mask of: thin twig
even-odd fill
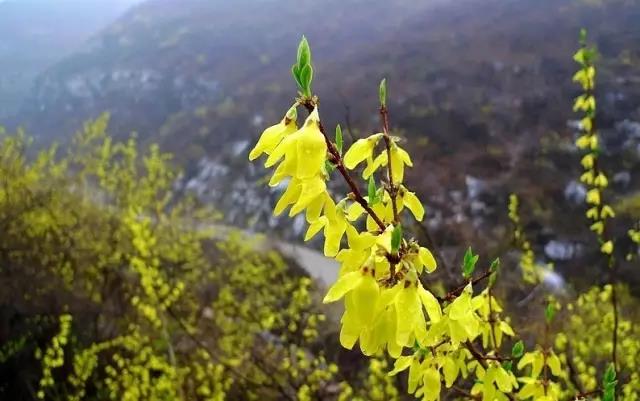
[[[319,122],[319,128],[324,137],[327,148],[331,156],[330,160],[341,174],[350,188],[352,193],[353,200],[360,204],[376,223],[381,231],[385,230],[386,226],[384,223],[371,208],[368,203],[364,198],[358,187],[344,166],[342,158],[336,147],[334,145],[329,138],[321,122]],[[306,108],[309,113],[311,113],[315,107],[315,103],[311,99],[307,99],[301,104]]]
[[[489,277],[493,273],[489,270],[488,270],[480,276],[479,276],[461,285],[455,289],[449,292],[443,297],[439,301],[450,301],[454,299],[460,295],[464,290],[466,286],[471,282],[472,286],[485,279]]]
[[[394,224],[399,223],[399,217],[396,197],[397,199],[398,188],[395,184],[393,178],[393,174],[391,158],[391,139],[389,133],[389,127],[388,112],[386,107],[383,103],[380,108],[380,115],[383,127],[383,136],[385,144],[387,156],[387,165],[389,184],[389,193],[391,200],[394,217]]]

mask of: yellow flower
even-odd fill
[[[319,118],[317,107],[307,118],[302,128],[282,140],[279,145],[275,147],[265,162],[265,167],[271,167],[285,157],[285,164],[284,171],[276,170],[276,175],[291,175],[297,178],[303,179],[316,177],[321,174],[326,158],[326,143],[319,127]]]
[[[393,183],[397,184],[402,182],[404,178],[404,166],[406,165],[412,167],[413,165],[409,154],[394,143],[392,143],[390,151]]]
[[[600,193],[600,189],[595,188],[593,189],[592,189],[587,192],[586,199],[587,203],[597,205],[599,205],[601,201]]]
[[[313,203],[320,197],[324,197],[326,192],[326,183],[322,177],[317,176],[312,179],[302,180],[295,178],[292,179],[287,188],[277,203],[274,209],[274,215],[280,215],[289,205],[293,205],[288,215],[293,216],[299,213]]]
[[[371,249],[376,241],[376,236],[368,232],[358,233],[354,227],[347,223],[346,230],[348,244],[348,248],[341,250],[337,255],[335,259],[342,263],[341,268],[341,273],[343,273],[359,269],[371,255]]]
[[[594,179],[594,175],[593,171],[590,170],[582,174],[580,178],[580,181],[584,183],[589,185],[593,184]]]
[[[610,240],[602,244],[601,248],[600,249],[602,253],[609,255],[613,252],[614,246],[612,241]]]
[[[594,164],[595,158],[593,154],[587,154],[582,158],[581,163],[584,169],[589,169],[593,168]]]
[[[432,273],[437,267],[437,262],[432,254],[427,248],[423,247],[419,247],[418,252],[415,256],[411,261],[418,274],[422,273],[423,269],[427,268],[426,269],[428,273]]]
[[[600,235],[604,232],[604,223],[601,221],[597,221],[599,222],[596,222],[590,226],[590,230],[594,231],[595,232]]]
[[[596,177],[594,180],[594,185],[601,188],[604,188],[608,186],[608,180],[606,176],[601,172],[596,176]]]
[[[383,134],[377,133],[366,138],[358,139],[347,151],[344,156],[344,163],[346,168],[353,169],[360,163],[365,160],[372,157],[374,149]]]
[[[590,136],[588,135],[581,135],[576,141],[576,146],[580,149],[585,149],[589,147],[590,145]]]
[[[475,315],[471,300],[472,290],[471,283],[465,287],[465,288],[460,296],[455,299],[452,303],[445,308],[446,321],[451,339],[452,343],[458,343],[474,339],[479,333],[479,320]]]
[[[609,218],[611,217],[615,217],[615,213],[612,208],[608,205],[604,205],[602,208],[601,214],[603,219]]]
[[[340,244],[346,230],[350,226],[345,217],[342,207],[337,207],[329,195],[325,192],[324,215],[311,223],[305,236],[305,242],[310,239],[324,227],[325,244],[324,242],[324,252],[325,256],[332,257],[336,256],[340,249]]]
[[[401,211],[403,207],[407,207],[412,213],[417,221],[422,221],[424,214],[424,208],[422,204],[414,192],[410,192],[403,186],[401,186],[399,191],[398,202],[398,209]]]
[[[295,132],[297,129],[295,118],[295,108],[292,108],[293,112],[290,110],[281,122],[266,129],[262,134],[254,147],[249,154],[249,160],[254,160],[264,153],[268,155],[273,151],[283,138]]]
[[[323,300],[323,303],[331,303],[345,297],[345,312],[341,320],[342,326],[340,336],[341,345],[347,349],[351,349],[360,336],[364,329],[373,325],[376,310],[375,306],[380,296],[380,289],[377,282],[368,268],[364,268],[360,270],[348,273],[340,277],[331,287]]]

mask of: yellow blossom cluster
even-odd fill
[[[64,314],[59,317],[59,331],[51,340],[51,342],[46,349],[43,354],[39,347],[36,351],[36,358],[42,360],[42,376],[39,382],[39,388],[36,395],[39,399],[45,399],[47,389],[54,386],[53,370],[64,365],[64,347],[68,344],[72,321],[72,316],[68,314]]]
[[[580,68],[573,77],[573,81],[581,86],[583,93],[575,99],[573,107],[574,111],[582,113],[580,124],[582,133],[576,141],[576,146],[585,153],[580,161],[584,171],[579,180],[589,187],[586,196],[586,201],[589,206],[585,216],[591,221],[591,230],[595,232],[600,242],[600,251],[606,255],[612,255],[614,247],[613,241],[606,237],[605,229],[607,220],[615,216],[613,208],[604,201],[603,191],[608,185],[608,178],[599,165],[599,154],[601,150],[600,139],[595,126],[596,102],[594,95],[596,71],[593,61],[596,56],[595,49],[587,46],[583,37],[580,49],[574,54],[574,60],[579,64]]]

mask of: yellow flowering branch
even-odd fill
[[[363,196],[357,185],[346,169],[344,165],[342,157],[334,144],[328,136],[321,121],[319,124],[319,128],[325,140],[327,149],[330,155],[329,161],[333,164],[340,173],[351,190],[352,199],[361,205],[364,210],[369,214],[378,226],[381,232],[385,230],[386,226],[375,212],[371,208]],[[318,102],[309,97],[303,99],[301,103],[306,109],[311,114],[316,107]]]

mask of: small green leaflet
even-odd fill
[[[381,106],[386,107],[386,99],[387,95],[386,82],[386,78],[385,78],[381,80],[379,87],[379,99]]]
[[[555,306],[551,303],[549,303],[545,309],[545,317],[547,324],[550,324],[552,322],[556,312]]]
[[[608,367],[604,374],[603,379],[603,396],[602,401],[615,401],[615,396],[617,380],[616,379],[616,373],[614,365],[611,363]]]
[[[616,372],[612,363],[607,367],[607,369],[603,377],[603,384],[613,383],[616,379]]]
[[[307,40],[305,36],[303,35],[299,44],[297,54],[297,62],[299,69],[300,69],[306,65],[310,64],[311,60],[311,54],[309,45]]]
[[[376,185],[373,176],[370,176],[368,183],[368,202],[371,207],[379,202],[379,198],[378,198]]]
[[[391,242],[391,246],[392,252],[393,254],[397,254],[400,248],[401,243],[403,234],[401,224],[396,225],[392,233]]]
[[[337,149],[339,154],[342,155],[343,147],[343,137],[341,127],[339,124],[336,126],[335,137],[335,141]]]
[[[520,358],[524,353],[524,345],[522,341],[523,340],[520,340],[514,344],[512,348],[512,352],[511,353],[513,358]]]
[[[463,263],[462,267],[463,271],[463,276],[466,278],[470,278],[475,270],[476,264],[479,258],[479,255],[474,255],[471,246],[466,251],[463,259]]]
[[[500,266],[500,259],[496,257],[491,263],[489,270],[492,273],[489,278],[489,286],[493,286],[495,283],[497,279],[498,273]]]
[[[330,161],[326,160],[325,163],[325,169],[327,174],[330,175],[335,169],[335,167]]]
[[[311,65],[311,51],[307,39],[303,36],[298,46],[297,59],[297,63],[292,66],[292,74],[301,92],[306,96],[311,96],[311,82],[313,78],[313,69]]]

